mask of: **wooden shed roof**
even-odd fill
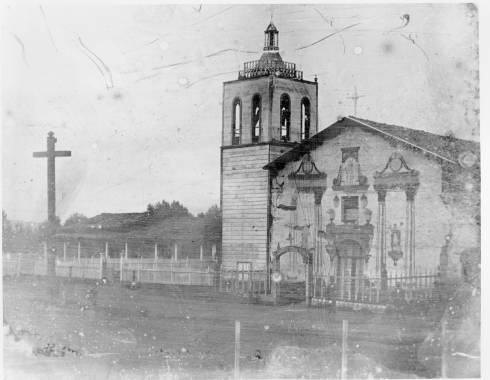
[[[204,240],[204,219],[192,216],[172,217],[153,222],[148,222],[146,213],[116,214],[108,214],[104,213],[92,218],[86,223],[82,225],[62,227],[57,231],[55,238],[87,239],[132,240],[153,240],[173,242],[174,241],[196,242]],[[95,221],[99,223],[92,223]]]

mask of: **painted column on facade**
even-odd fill
[[[380,189],[378,192],[378,212],[379,216],[378,221],[378,226],[379,236],[378,245],[379,271],[379,276],[380,274],[382,288],[386,288],[387,284],[386,281],[387,277],[386,260],[386,190]]]
[[[415,209],[414,200],[417,189],[417,186],[406,187],[406,192],[408,211],[408,221],[409,225],[408,244],[409,271],[409,276],[413,276],[415,273],[416,262],[415,253]]]

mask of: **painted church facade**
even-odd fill
[[[223,84],[223,136],[221,152],[221,204],[223,215],[222,264],[225,269],[236,269],[244,266],[252,270],[264,270],[269,274],[279,271],[285,280],[307,281],[313,276],[353,276],[386,277],[388,273],[410,276],[431,270],[455,277],[462,276],[461,252],[479,249],[480,233],[479,210],[480,188],[479,143],[347,116],[319,132],[318,124],[318,83],[304,80],[294,64],[284,62],[277,51],[278,30],[271,23],[265,32],[264,52],[260,60],[246,63],[237,80]]]
[[[460,166],[456,159],[442,154],[450,144],[447,138],[401,127],[389,126],[347,116],[267,165],[273,175],[272,204],[271,248],[277,250],[289,246],[303,246],[314,251],[313,271],[324,275],[381,276],[383,271],[400,275],[412,275],[439,270],[441,253],[449,244],[447,271],[448,276],[460,276],[462,269],[458,253],[470,248],[479,246],[480,231],[473,212],[459,212],[456,218],[453,212],[454,206],[445,199],[445,193],[452,193],[445,183],[449,170]],[[315,190],[300,191],[293,175],[306,159],[311,160],[317,170],[324,175],[324,182],[315,195]],[[471,171],[462,170],[455,174],[451,171],[451,184],[462,180],[462,186],[474,183],[472,191],[477,191],[478,175]],[[437,140],[439,149],[427,149],[399,136],[408,134],[413,139]],[[301,267],[298,255],[292,249],[283,264],[295,267],[288,260]],[[458,141],[463,152],[473,152],[477,146],[468,142]]]

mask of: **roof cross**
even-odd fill
[[[354,116],[358,115],[357,114],[357,107],[358,101],[361,97],[365,97],[367,95],[359,95],[357,90],[357,86],[354,86],[354,93],[352,96],[348,97],[348,99],[352,99],[354,103]]]

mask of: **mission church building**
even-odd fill
[[[464,252],[480,252],[480,158],[479,143],[407,128],[370,121],[352,116],[345,117],[319,132],[318,123],[318,82],[305,80],[295,64],[283,61],[278,51],[278,31],[271,21],[265,32],[264,52],[259,60],[245,63],[236,80],[223,83],[223,120],[221,158],[221,205],[223,214],[222,265],[224,269],[236,270],[265,271],[268,277],[278,271],[283,282],[306,281],[307,302],[313,291],[308,290],[318,278],[326,284],[334,277],[348,295],[358,294],[363,285],[362,277],[386,279],[389,273],[409,277],[430,271],[456,278],[464,275]]]

